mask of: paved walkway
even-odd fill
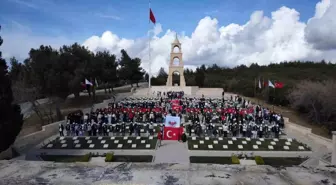
[[[190,162],[189,159],[189,155],[187,145],[184,143],[183,143],[176,141],[167,141],[167,140],[162,142],[162,146],[157,148],[156,152],[155,153],[155,157],[154,162],[157,163],[174,163],[185,164]]]
[[[310,159],[305,162],[304,165],[309,166],[318,166],[319,162],[319,160],[323,158],[326,155],[331,152],[327,147],[318,143],[317,143],[312,139],[296,131],[288,129],[285,129],[286,135],[291,138],[294,138],[300,141],[301,142],[306,144],[311,147],[312,151],[313,151],[311,155]]]

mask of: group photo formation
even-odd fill
[[[0,7],[0,65],[0,185],[49,185],[78,184],[83,185],[122,184],[169,185],[336,185],[336,171],[336,36],[332,31],[332,12],[336,12],[336,3],[332,0],[321,0],[290,2],[264,2],[257,0],[251,5],[244,2],[219,1],[205,2],[209,7],[199,6],[201,2],[187,2],[150,0],[145,2],[107,2],[103,0],[99,4],[85,0],[81,3],[50,1],[5,0]],[[200,14],[206,15],[199,21]]]

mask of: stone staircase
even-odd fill
[[[206,97],[221,97],[223,91],[222,88],[201,88],[196,92],[195,96],[197,97],[201,97],[203,95]]]

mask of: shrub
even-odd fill
[[[87,153],[89,154],[85,154],[85,155],[81,157],[79,161],[82,162],[89,162],[92,156],[91,153]]]
[[[265,164],[263,158],[260,156],[255,156],[255,160],[257,165],[264,165]]]
[[[240,164],[240,161],[238,157],[236,156],[232,156],[231,158],[232,164]]]
[[[114,153],[110,152],[112,153],[107,153],[105,158],[105,162],[113,162],[113,157]]]

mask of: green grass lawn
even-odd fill
[[[80,162],[88,162],[91,159],[90,158],[86,158],[85,160],[84,155],[42,155],[39,157],[45,161],[61,162],[63,163]],[[88,160],[86,159],[90,159],[89,160]]]
[[[293,140],[290,145],[286,145],[287,140],[285,139],[279,139],[279,141],[275,141],[272,139],[264,139],[264,141],[260,141],[259,139],[252,139],[248,141],[244,138],[236,138],[236,140],[232,140],[232,138],[221,138],[224,140],[219,140],[219,138],[208,138],[210,139],[206,141],[204,137],[189,137],[188,140],[188,146],[189,150],[214,150],[241,151],[310,151],[310,149],[303,144],[293,139]],[[290,150],[285,150],[282,146],[288,146]],[[303,146],[305,150],[299,150],[298,146]],[[207,145],[212,145],[214,149],[209,149]],[[259,149],[254,149],[252,145],[257,145]],[[242,149],[238,149],[238,145],[242,145],[243,147]],[[273,146],[273,150],[269,149],[268,147],[269,145]],[[271,142],[275,142],[276,144],[277,145],[272,145]],[[203,142],[204,140],[204,144],[200,144],[201,139]],[[218,142],[218,144],[214,144],[214,140]],[[194,144],[198,146],[198,148],[194,148]],[[223,145],[227,145],[227,148],[224,148]],[[258,140],[261,144],[259,145],[257,144]],[[229,144],[229,141],[232,141],[232,144]],[[243,141],[246,141],[246,144],[243,144]],[[193,138],[197,138],[194,141]]]
[[[263,157],[263,158],[265,165],[269,165],[275,167],[279,167],[281,166],[285,167],[289,167],[299,165],[308,159],[306,158],[287,158],[271,157]]]
[[[269,165],[275,167],[281,167],[279,166],[288,167],[295,166],[299,165],[304,162],[308,158],[289,158],[271,157],[262,157],[262,158],[264,161],[265,165]],[[198,156],[190,156],[190,163],[198,163],[217,164],[232,164],[232,162],[231,157],[216,157]],[[254,159],[253,157],[252,161]]]
[[[114,155],[113,158],[113,162],[152,162],[153,158],[153,156],[149,155]]]
[[[198,156],[190,156],[190,163],[200,163],[217,164],[232,164],[232,162],[231,157],[214,157]]]
[[[136,149],[134,150],[144,149],[151,150],[155,149],[157,141],[157,137],[153,136],[152,140],[148,137],[135,137],[131,136],[125,137],[120,136],[110,137],[100,137],[94,136],[96,137],[76,137],[78,138],[70,137],[64,137],[63,141],[60,137],[59,137],[47,144],[42,147],[42,149],[97,149]],[[118,147],[122,143],[122,147],[118,148]],[[133,144],[137,145],[133,148],[132,147]],[[66,146],[62,147],[63,144],[66,144]],[[145,146],[149,145],[150,147],[148,148]],[[117,143],[115,142],[118,141]],[[89,146],[91,145],[92,147]]]

